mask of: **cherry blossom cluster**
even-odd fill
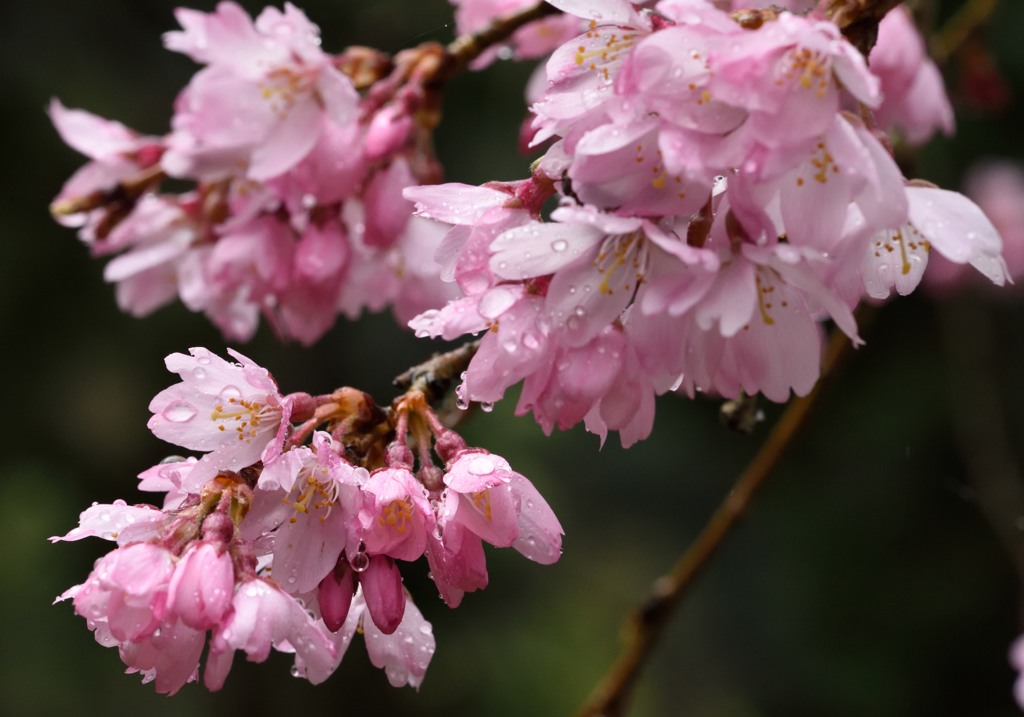
[[[439,180],[439,166],[432,153],[429,133],[438,118],[421,78],[436,66],[439,48],[428,48],[391,58],[367,48],[352,48],[334,57],[321,50],[319,30],[294,6],[266,9],[253,21],[237,3],[221,2],[212,14],[180,8],[176,14],[182,29],[164,34],[165,46],[204,65],[176,99],[170,133],[160,138],[141,135],[120,124],[53,102],[49,113],[63,140],[91,160],[66,183],[52,207],[59,220],[75,227],[96,256],[118,255],[106,265],[105,279],[116,284],[118,305],[125,311],[141,317],[178,297],[191,310],[204,313],[232,340],[248,340],[263,316],[281,337],[312,344],[332,325],[339,313],[355,318],[363,309],[378,310],[391,306],[401,321],[450,297],[449,288],[437,281],[430,258],[440,236],[435,226],[411,216],[411,206],[400,194],[405,187]],[[178,194],[159,191],[164,178],[187,180],[193,187]]]
[[[546,87],[532,105],[534,144],[548,143],[528,179],[475,186],[453,184],[408,188],[419,215],[450,227],[437,253],[444,278],[457,284],[464,295],[411,321],[418,335],[448,338],[485,331],[459,391],[463,401],[496,402],[515,383],[523,382],[516,413],[532,413],[545,430],[579,423],[602,436],[617,430],[626,446],[652,430],[655,395],[674,390],[714,393],[725,397],[758,394],[779,402],[810,391],[819,375],[822,317],[859,342],[852,310],[863,299],[910,293],[920,281],[932,249],[957,264],[970,264],[998,285],[1007,280],[999,235],[980,209],[966,197],[903,176],[871,111],[878,107],[914,141],[952,124],[937,71],[924,58],[922,45],[905,12],[897,9],[882,23],[877,73],[826,17],[774,9],[733,15],[707,0],[663,0],[644,10],[624,0],[551,0],[551,4],[589,23],[587,31],[557,48],[546,64]],[[918,42],[899,54],[892,46],[908,37]]]
[[[157,437],[202,454],[200,458],[174,456],[141,473],[140,489],[165,494],[161,505],[96,504],[82,513],[79,526],[54,541],[94,536],[117,542],[117,547],[99,560],[85,582],[69,589],[57,599],[70,599],[101,645],[116,647],[128,668],[170,695],[198,677],[200,656],[208,643],[203,679],[211,691],[222,687],[237,650],[258,663],[273,649],[296,655],[292,673],[319,684],[335,671],[355,633],[363,634],[372,664],[384,669],[392,686],[419,686],[436,647],[432,629],[406,591],[398,565],[426,557],[432,579],[447,605],[457,607],[466,593],[485,587],[488,581],[483,544],[513,548],[535,562],[551,564],[560,558],[562,527],[534,486],[499,456],[469,446],[432,412],[421,389],[413,386],[385,412],[363,393],[347,387],[317,398],[304,393],[280,394],[271,374],[240,354],[230,351],[237,364],[199,348],[167,357],[166,366],[181,379],[152,399],[149,427]]]

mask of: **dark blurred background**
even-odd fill
[[[161,363],[166,354],[202,344],[223,354],[224,342],[204,318],[175,305],[141,321],[119,313],[101,269],[71,232],[50,221],[47,204],[82,159],[61,143],[43,111],[52,96],[151,134],[165,133],[174,96],[197,68],[189,59],[163,50],[159,34],[175,27],[170,0],[16,1],[0,6],[0,85],[4,90],[0,208],[7,256],[0,261],[0,305],[6,402],[0,469],[0,637],[0,714],[57,716],[81,709],[106,714],[256,715],[330,709],[343,714],[569,715],[617,654],[621,619],[692,539],[780,412],[772,406],[753,436],[735,435],[719,424],[715,403],[662,397],[652,438],[625,452],[577,429],[545,438],[531,419],[513,419],[510,400],[464,424],[469,439],[509,458],[546,496],[566,527],[565,554],[558,566],[542,568],[509,551],[490,551],[491,586],[451,612],[435,597],[421,564],[406,572],[418,604],[434,625],[438,651],[420,692],[391,689],[356,638],[339,672],[319,688],[289,677],[286,655],[252,666],[239,656],[224,691],[214,695],[193,684],[168,700],[126,675],[115,650],[100,648],[69,603],[51,606],[54,596],[81,580],[109,545],[97,540],[50,545],[45,538],[67,532],[90,502],[153,500],[135,490],[135,474],[174,451],[146,430],[149,398],[172,381]],[[768,715],[1015,715],[1007,648],[1020,631],[1024,516],[1014,513],[1024,452],[1024,328],[1019,289],[1001,295],[964,293],[938,300],[922,292],[884,307],[864,333],[867,341],[814,418],[813,424],[686,600],[640,682],[632,714],[737,717]],[[1023,158],[1024,2],[1003,0],[990,25],[946,66],[958,111],[959,136],[934,142],[915,158],[915,173],[953,188],[980,157]],[[337,325],[313,350],[279,345],[265,328],[243,351],[272,370],[284,390],[324,391],[341,384],[357,385],[387,402],[391,378],[434,349],[400,330],[387,315]],[[505,63],[453,83],[437,146],[450,179],[472,183],[525,176],[528,162],[514,150],[528,66]],[[454,34],[446,0],[307,1],[301,6],[321,27],[328,52],[356,43],[396,50],[429,39],[447,42]],[[974,63],[991,61],[997,101],[977,97],[963,79]],[[942,23],[961,2],[923,4],[929,21]]]

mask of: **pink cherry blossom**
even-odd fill
[[[291,507],[275,532],[274,555],[271,567],[275,579],[293,593],[300,594],[312,591],[334,567],[346,546],[353,555],[359,543],[353,526],[362,503],[361,485],[368,478],[365,469],[353,467],[339,456],[336,445],[326,433],[318,432],[314,435],[312,448],[302,446],[288,451],[266,466],[257,485],[263,490],[283,489],[284,498],[275,491],[274,498]],[[271,529],[273,525],[264,525],[263,529]]]
[[[1002,238],[1003,242],[1002,255],[1006,263],[1009,277],[1017,281],[1024,273],[1024,173],[1018,165],[1008,162],[989,161],[980,163],[969,171],[964,184],[966,195],[976,202]],[[979,276],[965,264],[952,262],[940,254],[929,254],[925,285],[936,291],[948,291],[971,283]]]
[[[172,175],[216,179],[234,172],[239,162],[245,166],[248,178],[267,180],[292,168],[310,152],[320,136],[322,114],[341,127],[354,119],[358,97],[349,79],[334,67],[330,57],[320,49],[319,31],[296,6],[286,4],[284,12],[268,7],[254,21],[234,2],[221,2],[213,14],[181,9],[176,14],[184,30],[166,33],[165,45],[206,65],[177,99],[174,126],[162,164]]]
[[[380,669],[384,669],[390,684],[395,687],[408,686],[419,688],[436,648],[432,628],[408,595],[404,596],[406,601],[401,622],[392,633],[385,633],[372,621],[363,619],[366,604],[361,591],[353,598],[348,625],[361,625],[371,663]]]
[[[192,545],[181,557],[176,565],[168,587],[167,612],[177,615],[182,622],[198,631],[212,628],[221,622],[231,605],[231,598],[234,588],[234,570],[231,557],[225,549],[208,542],[199,542]]]
[[[238,352],[228,352],[241,363],[231,363],[202,348],[193,348],[189,355],[173,354],[166,358],[167,369],[180,375],[181,381],[158,394],[148,406],[153,415],[148,424],[153,433],[162,439],[190,449],[208,452],[192,470],[192,480],[203,481],[213,477],[221,470],[237,470],[279,453],[293,403],[281,395],[269,373]]]
[[[157,164],[163,151],[163,143],[159,138],[142,136],[116,121],[107,120],[80,109],[68,109],[54,98],[49,105],[49,115],[62,140],[77,151],[89,157],[91,161],[79,170],[67,181],[54,201],[54,205],[113,190],[122,181],[132,178]],[[81,238],[92,245],[98,238],[94,229],[104,214],[100,211],[57,213],[57,219],[67,226],[82,227]]]
[[[364,531],[365,548],[368,553],[387,555],[395,559],[411,561],[422,556],[426,548],[427,533],[432,529],[433,515],[424,489],[409,470],[404,468],[385,468],[373,472],[362,488],[367,499],[359,513],[359,521]]]
[[[880,125],[885,128],[900,127],[908,143],[916,145],[925,142],[936,130],[950,136],[954,131],[954,114],[938,68],[927,55],[924,41],[914,24],[911,15],[904,6],[897,6],[884,17],[878,28],[878,37],[869,57],[870,69],[880,78],[883,101],[874,114]]]
[[[250,661],[261,662],[266,660],[272,648],[295,653],[295,671],[315,685],[322,682],[335,670],[337,663],[335,646],[326,633],[293,597],[270,582],[257,578],[240,585],[233,596],[231,613],[212,635],[203,681],[210,690],[218,690],[223,684],[231,665],[235,649],[244,651]]]
[[[103,622],[110,635],[119,642],[135,641],[152,635],[160,626],[168,610],[167,604],[168,586],[174,571],[174,558],[166,548],[148,543],[134,543],[117,549],[100,559],[93,571],[74,597],[75,612],[93,622]]]

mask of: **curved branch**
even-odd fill
[[[851,341],[837,329],[830,340],[823,359],[822,376],[813,390],[806,396],[794,399],[777,422],[759,450],[695,540],[688,547],[670,571],[655,581],[648,596],[627,620],[626,643],[619,657],[599,683],[578,712],[577,717],[617,717],[624,714],[635,680],[681,599],[749,507],[758,488],[775,469],[794,442],[823,393],[851,351]],[[864,323],[863,312],[859,312],[859,325]]]

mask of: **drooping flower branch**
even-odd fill
[[[85,582],[64,592],[102,645],[117,647],[126,666],[170,695],[198,677],[200,655],[209,643],[203,680],[211,691],[221,688],[238,649],[255,661],[264,661],[272,648],[297,655],[292,673],[319,684],[337,668],[355,633],[363,633],[372,663],[386,671],[391,684],[419,686],[435,648],[432,631],[403,585],[399,564],[426,558],[432,580],[450,608],[488,583],[483,544],[512,548],[542,565],[559,560],[562,527],[534,486],[501,457],[467,444],[457,433],[442,424],[428,402],[428,388],[465,362],[465,350],[439,356],[414,372],[413,384],[385,410],[355,388],[341,388],[327,395],[281,394],[269,372],[234,351],[235,364],[200,348],[167,357],[167,367],[181,379],[152,399],[149,427],[159,438],[203,454],[199,459],[174,456],[141,473],[140,489],[164,494],[160,505],[96,504],[83,513],[78,527],[53,541],[98,537],[117,542],[117,548],[100,560]]]
[[[453,607],[488,582],[482,543],[513,548],[537,563],[554,563],[560,555],[562,527],[537,490],[501,457],[467,444],[432,406],[454,391],[460,405],[493,403],[522,383],[517,413],[532,413],[545,431],[582,423],[603,439],[614,430],[626,446],[650,434],[660,393],[708,394],[738,401],[741,412],[756,395],[791,405],[719,511],[634,619],[630,645],[582,714],[620,714],[638,671],[676,604],[795,438],[838,355],[860,342],[854,311],[864,302],[914,291],[934,251],[1000,285],[1008,279],[999,232],[970,199],[905,176],[891,156],[890,130],[914,144],[953,127],[952,110],[923,42],[898,0],[784,0],[766,9],[736,0],[549,0],[453,0],[460,37],[446,47],[431,42],[391,55],[363,46],[325,53],[318,28],[292,4],[251,17],[232,1],[210,13],[181,9],[164,45],[203,65],[176,100],[169,134],[154,138],[54,101],[50,115],[64,140],[92,160],[69,180],[51,208],[98,255],[115,255],[104,270],[124,310],[141,316],[176,298],[206,315],[231,339],[248,339],[263,318],[283,338],[313,343],[342,315],[389,307],[419,335],[469,342],[398,377],[399,396],[386,407],[349,386],[324,395],[282,394],[268,371],[236,352],[232,363],[200,348],[166,358],[179,380],[151,402],[153,434],[201,456],[171,459],[142,473],[140,489],[164,493],[160,507],[117,504],[90,507],[64,541],[95,535],[118,543],[82,584],[64,592],[103,646],[116,646],[129,669],[169,694],[202,675],[210,690],[222,686],[236,651],[262,662],[272,648],[295,654],[294,673],[319,683],[336,669],[356,632],[364,635],[371,659],[395,685],[419,685],[435,648],[432,632],[403,586],[399,564],[424,558],[443,601]],[[457,73],[505,57],[551,56],[531,86],[527,143],[545,150],[525,179],[446,185],[432,145],[444,88]],[[163,191],[169,177],[189,184],[181,194]],[[823,353],[824,321],[835,324]]]

